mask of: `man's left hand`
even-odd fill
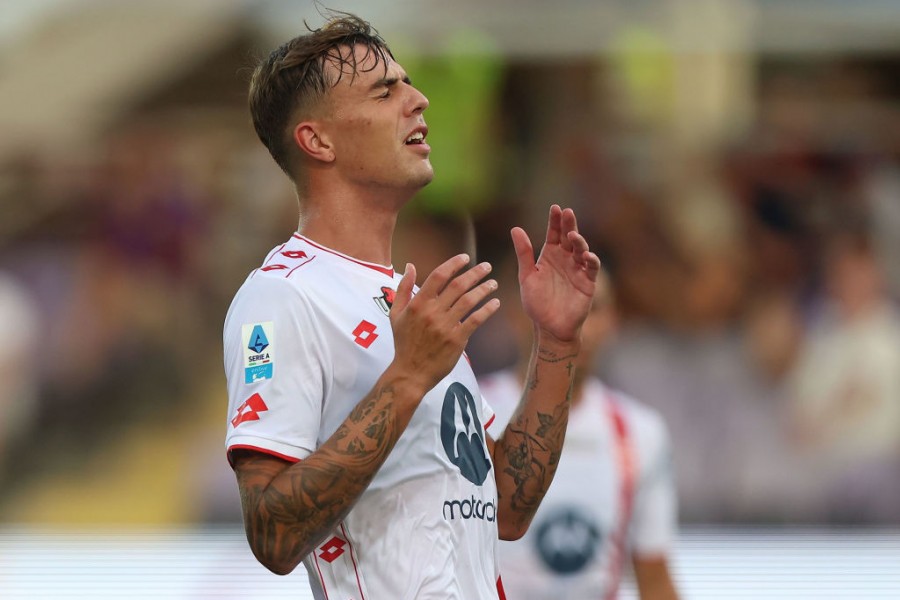
[[[523,308],[541,334],[548,334],[560,342],[578,341],[581,327],[589,312],[594,294],[600,266],[600,259],[592,252],[583,236],[578,232],[576,218],[573,209],[561,209],[557,204],[550,208],[546,238],[538,259],[535,263],[533,247],[526,232],[518,227],[512,229],[511,234],[518,261],[518,275]]]

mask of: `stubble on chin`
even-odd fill
[[[409,181],[410,187],[414,188],[417,190],[421,189],[428,185],[434,178],[434,171],[429,161],[427,164],[419,167],[414,172],[410,174]]]
[[[434,171],[429,161],[427,172],[423,174],[422,180],[421,187],[428,185],[434,178]]]

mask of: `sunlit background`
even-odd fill
[[[900,598],[900,35],[900,2],[817,0],[492,0],[350,0],[330,4],[372,20],[431,104],[426,113],[437,179],[407,209],[396,238],[395,265],[413,259],[423,273],[474,241],[480,256],[502,266],[513,257],[507,229],[520,223],[538,238],[550,203],[571,206],[611,275],[623,323],[596,367],[602,378],[660,410],[671,429],[682,529],[672,559],[676,581],[686,598]],[[280,579],[255,564],[242,538],[237,488],[223,452],[227,405],[220,332],[228,303],[247,273],[297,226],[297,206],[290,187],[253,133],[245,103],[247,83],[255,58],[323,18],[308,0],[29,0],[0,5],[0,597],[304,598],[305,574]],[[516,354],[500,320],[480,330],[468,351],[477,373],[510,365]]]

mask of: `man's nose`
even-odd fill
[[[429,102],[427,98],[424,94],[414,87],[411,87],[412,91],[412,96],[410,104],[412,114],[421,113],[429,106]]]

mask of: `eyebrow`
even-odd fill
[[[370,87],[370,92],[381,87],[387,87],[389,88],[395,85],[401,81],[407,84],[412,84],[411,80],[408,75],[404,75],[402,78],[398,77],[386,77],[379,80],[373,83]]]

